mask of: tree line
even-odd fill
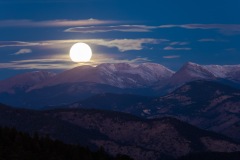
[[[61,160],[134,160],[129,157],[125,155],[118,155],[113,157],[105,152],[103,148],[101,148],[97,151],[92,151],[88,148],[77,145],[66,144],[58,140],[53,140],[48,137],[50,136],[40,137],[36,132],[33,136],[26,133],[20,132],[13,128],[4,127],[0,127],[0,159],[3,160]]]

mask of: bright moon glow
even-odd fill
[[[90,46],[84,43],[77,43],[73,45],[70,50],[70,57],[73,62],[86,62],[90,61],[90,60],[92,56],[92,52],[90,47],[88,47]]]

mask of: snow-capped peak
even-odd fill
[[[184,66],[191,70],[197,71],[198,70],[203,70],[201,71],[205,70],[205,72],[209,73],[207,74],[211,73],[214,77],[219,78],[227,78],[232,76],[237,74],[235,73],[240,73],[240,65],[200,65],[195,63],[189,62]]]
[[[220,78],[228,79],[229,80],[240,81],[240,65],[201,65],[191,62],[186,62],[188,63],[184,64],[182,68],[172,76],[170,80],[170,84],[179,85],[180,85],[187,82],[200,79],[213,80]]]
[[[149,63],[142,64],[136,65],[138,64],[120,63],[104,63],[94,67],[88,67],[80,66],[64,72],[51,79],[31,88],[34,89],[41,88],[45,86],[51,86],[59,84],[67,83],[90,82],[111,85],[117,87],[124,88],[141,87],[145,87],[153,84],[167,78],[171,77],[174,72],[161,65],[157,64]]]
[[[179,71],[182,71],[186,73],[184,74],[187,74],[193,77],[206,78],[213,78],[214,76],[207,68],[198,64],[190,62],[186,63]]]
[[[188,62],[182,66],[179,71],[178,71],[173,75],[169,81],[170,84],[176,86],[178,86],[187,82],[199,79],[207,79],[214,78],[214,75],[205,68],[198,64],[190,62]]]

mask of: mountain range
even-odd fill
[[[0,104],[0,119],[0,126],[8,126],[32,134],[36,132],[43,136],[48,135],[53,139],[61,140],[67,143],[87,146],[93,150],[103,146],[107,152],[113,155],[120,154],[127,155],[137,160],[149,159],[153,160],[162,159],[166,160],[180,158],[187,155],[194,156],[204,152],[222,152],[226,153],[240,151],[239,139],[240,131],[240,65],[201,65],[189,62],[175,72],[159,64],[147,63],[137,65],[124,63],[112,64],[101,64],[95,67],[89,66],[80,66],[57,74],[44,71],[37,71],[22,74],[0,81]]]
[[[99,94],[108,93],[129,94],[133,94],[145,96],[160,96],[168,93],[187,82],[198,80],[209,80],[216,81],[238,87],[240,86],[240,65],[226,65],[222,66],[218,65],[199,65],[194,63],[188,62],[176,72],[173,71],[159,64],[151,63],[145,63],[137,65],[135,64],[120,63],[114,64],[101,64],[95,67],[89,66],[80,66],[63,72],[58,74],[41,71],[22,74],[0,81],[0,102],[18,107],[37,108],[42,108],[48,106],[54,106],[67,104]],[[15,101],[11,101],[14,97]]]

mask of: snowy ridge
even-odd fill
[[[222,65],[224,66],[216,65],[204,65],[206,66],[202,66],[204,67],[213,74],[214,74],[214,76],[221,78],[227,78],[240,81],[240,65]]]
[[[60,84],[68,83],[87,82],[91,82],[96,83],[105,84],[121,88],[146,87],[153,84],[167,79],[171,77],[174,72],[159,64],[150,63],[146,63],[137,65],[135,64],[121,63],[112,64],[108,63],[104,63],[95,67],[89,66],[81,66],[65,71],[46,81],[35,86],[30,89],[31,90],[48,86],[52,86]]]
[[[240,65],[200,65],[195,63],[189,62],[188,62],[177,72],[171,77],[169,83],[172,85],[180,85],[190,81],[203,79],[204,80],[215,80],[220,78],[229,80],[233,81],[238,82],[240,83]]]
[[[104,84],[120,88],[142,88],[160,86],[155,89],[160,90],[165,87],[165,89],[168,87],[172,88],[194,80],[211,80],[224,79],[239,83],[240,83],[240,65],[200,65],[192,62],[188,62],[181,67],[176,73],[173,71],[159,64],[153,63],[132,64],[126,63],[117,63],[113,64],[109,63],[104,63],[99,65],[95,67],[87,65],[81,66],[68,70],[56,75],[52,73],[42,71],[32,72],[27,73],[15,76],[6,80],[0,81],[0,92],[14,92],[14,88],[24,89],[29,92],[32,90],[38,89],[50,86],[54,86],[64,84],[78,83],[87,82],[99,84]]]
[[[169,83],[172,85],[178,85],[183,84],[190,81],[201,79],[215,79],[215,76],[206,68],[198,64],[192,63],[193,62],[188,62],[177,72],[171,77]]]
[[[42,82],[55,76],[57,74],[53,73],[44,71],[33,71],[35,72],[30,72],[22,74],[20,74],[2,81],[0,81],[0,92],[5,92],[12,93],[15,91],[12,89],[17,88],[22,89],[26,89],[37,84]]]
[[[159,81],[162,81],[169,78],[173,75],[174,72],[159,64],[149,63],[145,63],[138,65],[122,63],[117,63],[119,64],[104,64],[97,66],[97,69],[99,69],[100,73],[104,79],[105,82],[114,86],[123,87],[123,88],[131,85],[136,86],[146,86]]]

